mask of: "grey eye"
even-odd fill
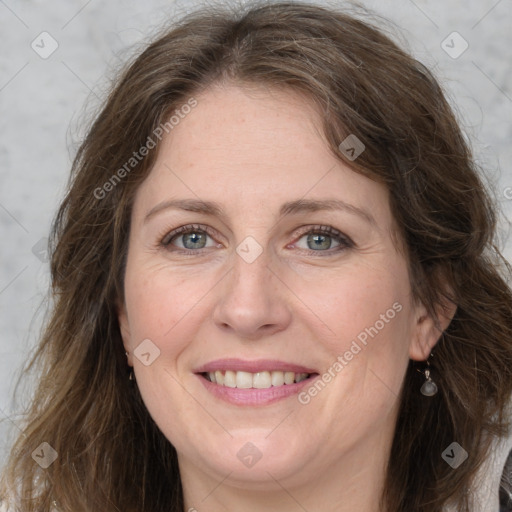
[[[308,248],[313,250],[330,249],[332,244],[332,236],[323,234],[308,234],[307,240]]]
[[[206,247],[206,238],[209,236],[205,233],[196,231],[190,233],[182,234],[178,239],[182,238],[182,242],[185,249],[200,249]]]

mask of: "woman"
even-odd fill
[[[512,391],[512,295],[505,278],[511,270],[494,245],[495,212],[452,112],[433,76],[377,29],[345,13],[305,4],[277,3],[238,12],[209,9],[190,15],[148,47],[123,73],[78,151],[68,192],[54,223],[52,254],[53,312],[34,360],[42,365],[42,375],[24,433],[14,448],[5,480],[15,511],[147,511],[294,510],[415,512],[496,510],[498,493],[482,498],[479,478],[510,425],[508,406]]]

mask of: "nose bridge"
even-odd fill
[[[251,237],[248,237],[238,245],[236,249],[236,253],[233,258],[233,270],[228,285],[228,293],[232,294],[239,304],[243,304],[247,300],[255,301],[260,301],[260,307],[267,303],[271,296],[270,289],[273,284],[270,279],[271,273],[269,269],[269,252],[265,249]]]
[[[283,292],[279,288],[279,284],[269,267],[272,263],[270,253],[253,237],[246,237],[236,248],[233,258],[232,270],[227,276],[215,309],[214,320],[219,327],[229,328],[240,337],[253,337],[265,332],[265,334],[283,329],[289,321],[290,315]]]
[[[271,263],[271,255],[269,247],[269,235],[267,227],[262,225],[256,227],[253,225],[249,235],[245,229],[240,229],[240,234],[244,237],[236,244],[232,260],[233,269],[231,273],[231,285],[238,283],[251,295],[252,290],[256,291],[258,287],[262,287],[260,294],[264,292],[263,285],[269,285],[269,277],[271,273],[268,267]],[[241,224],[247,226],[248,219],[239,219]],[[232,290],[238,292],[244,290]]]

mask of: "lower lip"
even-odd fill
[[[229,403],[237,405],[246,405],[250,406],[263,405],[267,405],[284,399],[299,393],[302,388],[310,385],[318,375],[316,375],[298,383],[287,385],[278,386],[262,389],[248,388],[250,389],[236,388],[232,388],[215,384],[206,379],[202,375],[196,374],[207,390],[216,397]]]

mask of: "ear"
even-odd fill
[[[117,314],[119,326],[124,348],[128,355],[127,357],[129,366],[133,366],[132,354],[133,354],[132,346],[131,341],[131,336],[129,327],[128,316],[124,302],[117,305]]]
[[[437,306],[433,315],[430,314],[425,306],[421,303],[416,306],[415,324],[413,328],[413,334],[409,349],[409,355],[411,359],[418,361],[423,361],[427,360],[442,334],[448,327],[456,312],[457,308],[456,304],[450,300],[444,295],[442,303]]]

